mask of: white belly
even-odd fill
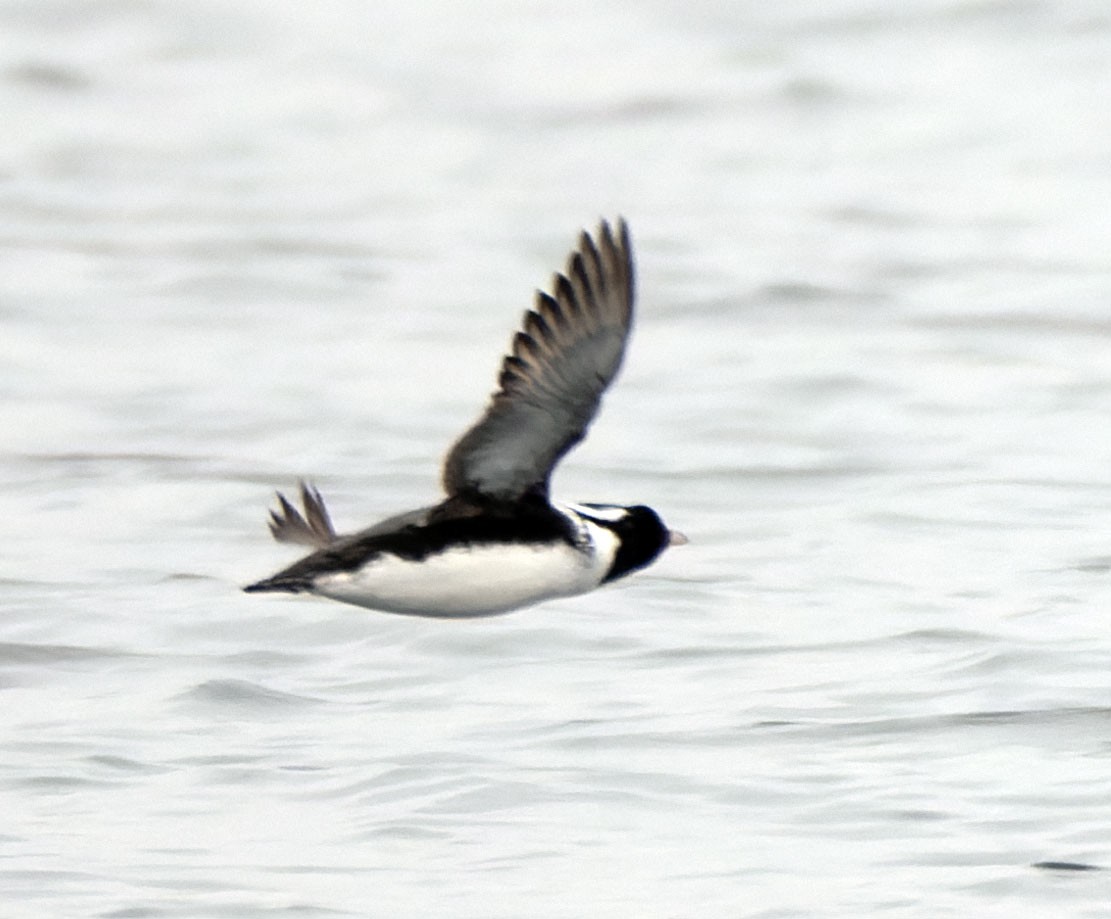
[[[473,617],[502,613],[551,598],[582,593],[596,588],[606,574],[613,556],[608,545],[595,558],[566,545],[497,545],[454,548],[414,563],[386,553],[356,570],[317,576],[313,592],[329,598],[381,611],[429,617]]]

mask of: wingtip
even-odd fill
[[[617,222],[618,237],[621,243],[621,247],[626,253],[631,261],[632,249],[631,234],[628,223],[625,218],[619,216]]]
[[[614,221],[604,218],[599,220],[597,230],[593,238],[585,231],[581,234],[579,252],[588,253],[598,263],[609,263],[612,267],[620,266],[618,273],[626,290],[625,305],[631,317],[636,295],[636,273],[631,234],[628,222],[624,216],[618,215]]]
[[[615,219],[599,218],[596,235],[600,239],[606,239],[618,247],[627,250],[631,249],[630,242],[631,236],[628,222],[624,216],[618,214]],[[582,235],[589,238],[589,234],[584,230]]]

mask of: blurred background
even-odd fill
[[[1111,7],[1095,0],[496,2],[0,0],[0,495],[9,535],[0,545],[1,877],[8,915],[201,916],[729,916],[1104,916],[1111,863],[1111,434]],[[263,526],[273,491],[314,479],[342,530],[436,499],[440,454],[481,409],[517,321],[585,228],[621,214],[630,220],[639,267],[638,324],[625,368],[589,437],[555,477],[559,498],[650,504],[692,541],[619,587],[494,619],[458,623],[403,619],[322,602],[246,597],[237,588],[292,561]]]

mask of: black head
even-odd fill
[[[669,530],[655,511],[646,506],[625,506],[586,504],[581,506],[593,522],[614,532],[618,539],[618,547],[612,564],[603,581],[607,583],[651,564],[669,545],[686,540]]]

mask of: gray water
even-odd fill
[[[0,500],[7,536],[0,545],[0,910],[5,917],[923,917],[1108,916],[1111,902],[1111,10],[1103,0],[552,3],[0,0]],[[621,213],[630,220],[639,257],[641,310],[628,362],[587,442],[567,459],[554,484],[563,499],[651,503],[692,541],[618,587],[492,619],[460,622],[402,619],[320,601],[242,595],[237,588],[292,560],[263,525],[273,491],[312,477],[347,530],[436,498],[439,455],[480,409],[516,321],[585,225]]]

